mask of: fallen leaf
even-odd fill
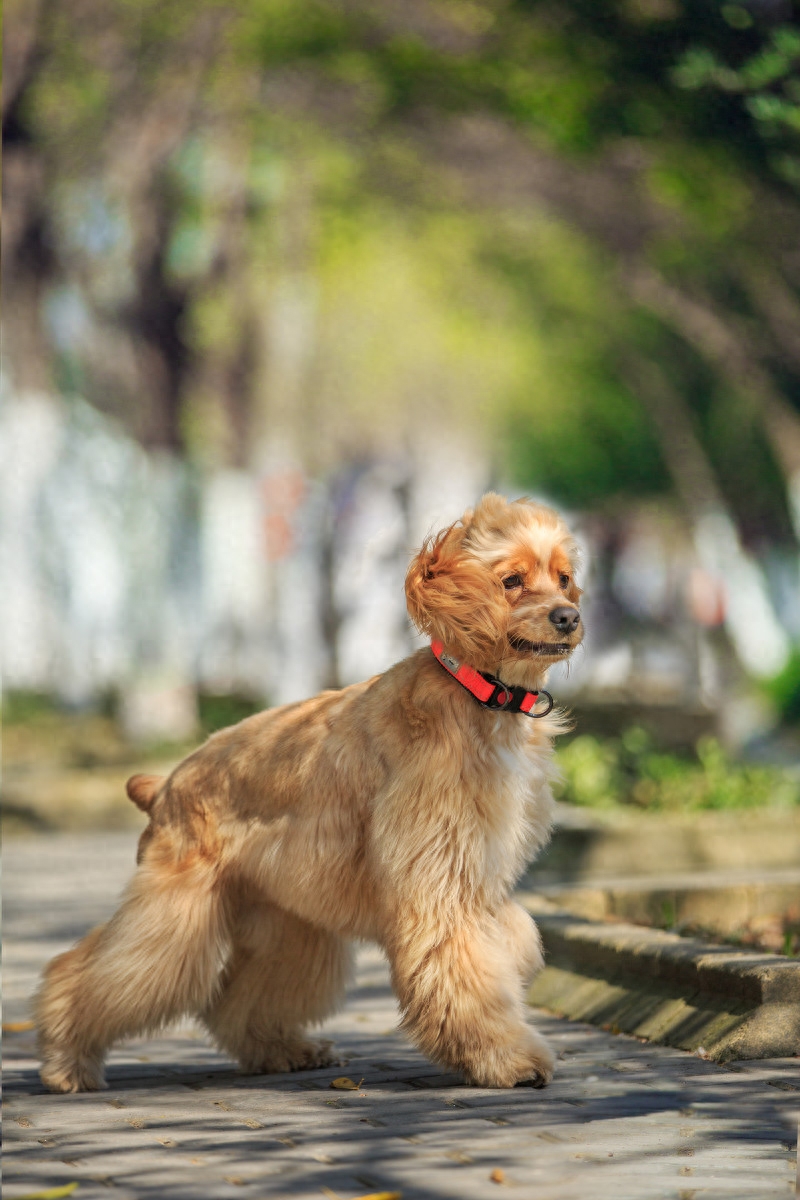
[[[371,1193],[354,1198],[354,1200],[402,1200],[402,1192],[378,1192],[374,1193]]]
[[[335,1089],[356,1091],[360,1088],[364,1081],[363,1076],[357,1083],[348,1077],[338,1077],[331,1081],[329,1087]]]
[[[62,1197],[67,1197],[76,1191],[79,1185],[77,1180],[65,1185],[33,1193],[28,1193],[18,1198],[18,1200],[61,1200]]]
[[[499,1184],[503,1184],[506,1182],[504,1170],[496,1168],[489,1174],[489,1179],[493,1182]]]
[[[31,1031],[35,1029],[35,1022],[32,1020],[23,1020],[21,1021],[2,1023],[2,1033],[18,1033]]]

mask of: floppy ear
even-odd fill
[[[573,576],[567,589],[565,594],[568,599],[577,606],[583,593],[583,589],[576,584]]]
[[[565,544],[565,549],[569,559],[571,567],[570,578],[570,583],[566,591],[566,595],[569,600],[577,606],[583,593],[583,589],[579,587],[576,581],[576,577],[581,565],[581,555],[571,535]]]
[[[406,578],[405,588],[408,610],[412,620],[421,632],[440,642],[460,660],[482,670],[493,670],[502,656],[507,632],[508,606],[505,601],[501,582],[494,573],[465,550],[464,539],[468,526],[458,522],[426,541],[411,563]]]
[[[149,811],[159,791],[166,780],[165,776],[138,774],[131,777],[126,784],[126,790],[129,798],[145,813]]]

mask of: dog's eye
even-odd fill
[[[559,584],[562,589],[565,589],[569,585],[570,579],[568,575],[563,573],[559,575]]]
[[[503,579],[503,585],[506,590],[512,590],[522,586],[523,582],[522,578],[519,574],[515,574]]]

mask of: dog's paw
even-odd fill
[[[340,1065],[340,1058],[334,1051],[332,1041],[325,1039],[308,1039],[298,1043],[298,1049],[292,1051],[290,1070],[305,1070]]]
[[[536,1089],[541,1089],[547,1086],[552,1081],[552,1071],[549,1075],[537,1073],[530,1078],[517,1080],[514,1087],[530,1087]]]
[[[545,1087],[552,1081],[555,1063],[555,1055],[548,1043],[535,1031],[529,1030],[530,1038],[526,1053],[527,1063],[526,1067],[516,1080],[515,1086],[526,1086],[539,1089]]]
[[[528,1028],[522,1045],[505,1047],[497,1046],[483,1052],[479,1061],[475,1061],[464,1072],[466,1081],[474,1086],[494,1088],[509,1088],[517,1086],[544,1087],[552,1081],[555,1057],[547,1042],[534,1029]]]
[[[332,1041],[322,1039],[308,1039],[297,1037],[263,1043],[252,1053],[239,1059],[242,1069],[246,1074],[266,1074],[318,1069],[340,1064],[339,1056],[334,1052]]]
[[[40,1074],[43,1084],[53,1093],[73,1093],[106,1090],[108,1085],[105,1081],[102,1065],[92,1058],[78,1058],[70,1061],[66,1056],[59,1055],[44,1062]]]

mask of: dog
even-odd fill
[[[431,1060],[480,1087],[544,1086],[552,1078],[554,1055],[526,1018],[525,988],[544,963],[535,922],[510,896],[525,865],[547,840],[553,818],[551,741],[564,726],[543,688],[549,666],[568,657],[582,639],[575,543],[562,518],[546,506],[489,493],[457,522],[428,539],[411,563],[406,580],[407,607],[415,625],[432,643],[368,681],[254,715],[214,734],[166,778],[136,774],[127,784],[128,795],[150,818],[139,844],[138,868],[115,915],[49,964],[35,1002],[43,1083],[54,1092],[102,1089],[105,1052],[120,1039],[151,1031],[190,1013],[200,1018],[216,1044],[250,1074],[326,1067],[337,1061],[331,1045],[306,1034],[341,1006],[350,971],[352,939],[371,939],[385,948],[406,1034]]]

